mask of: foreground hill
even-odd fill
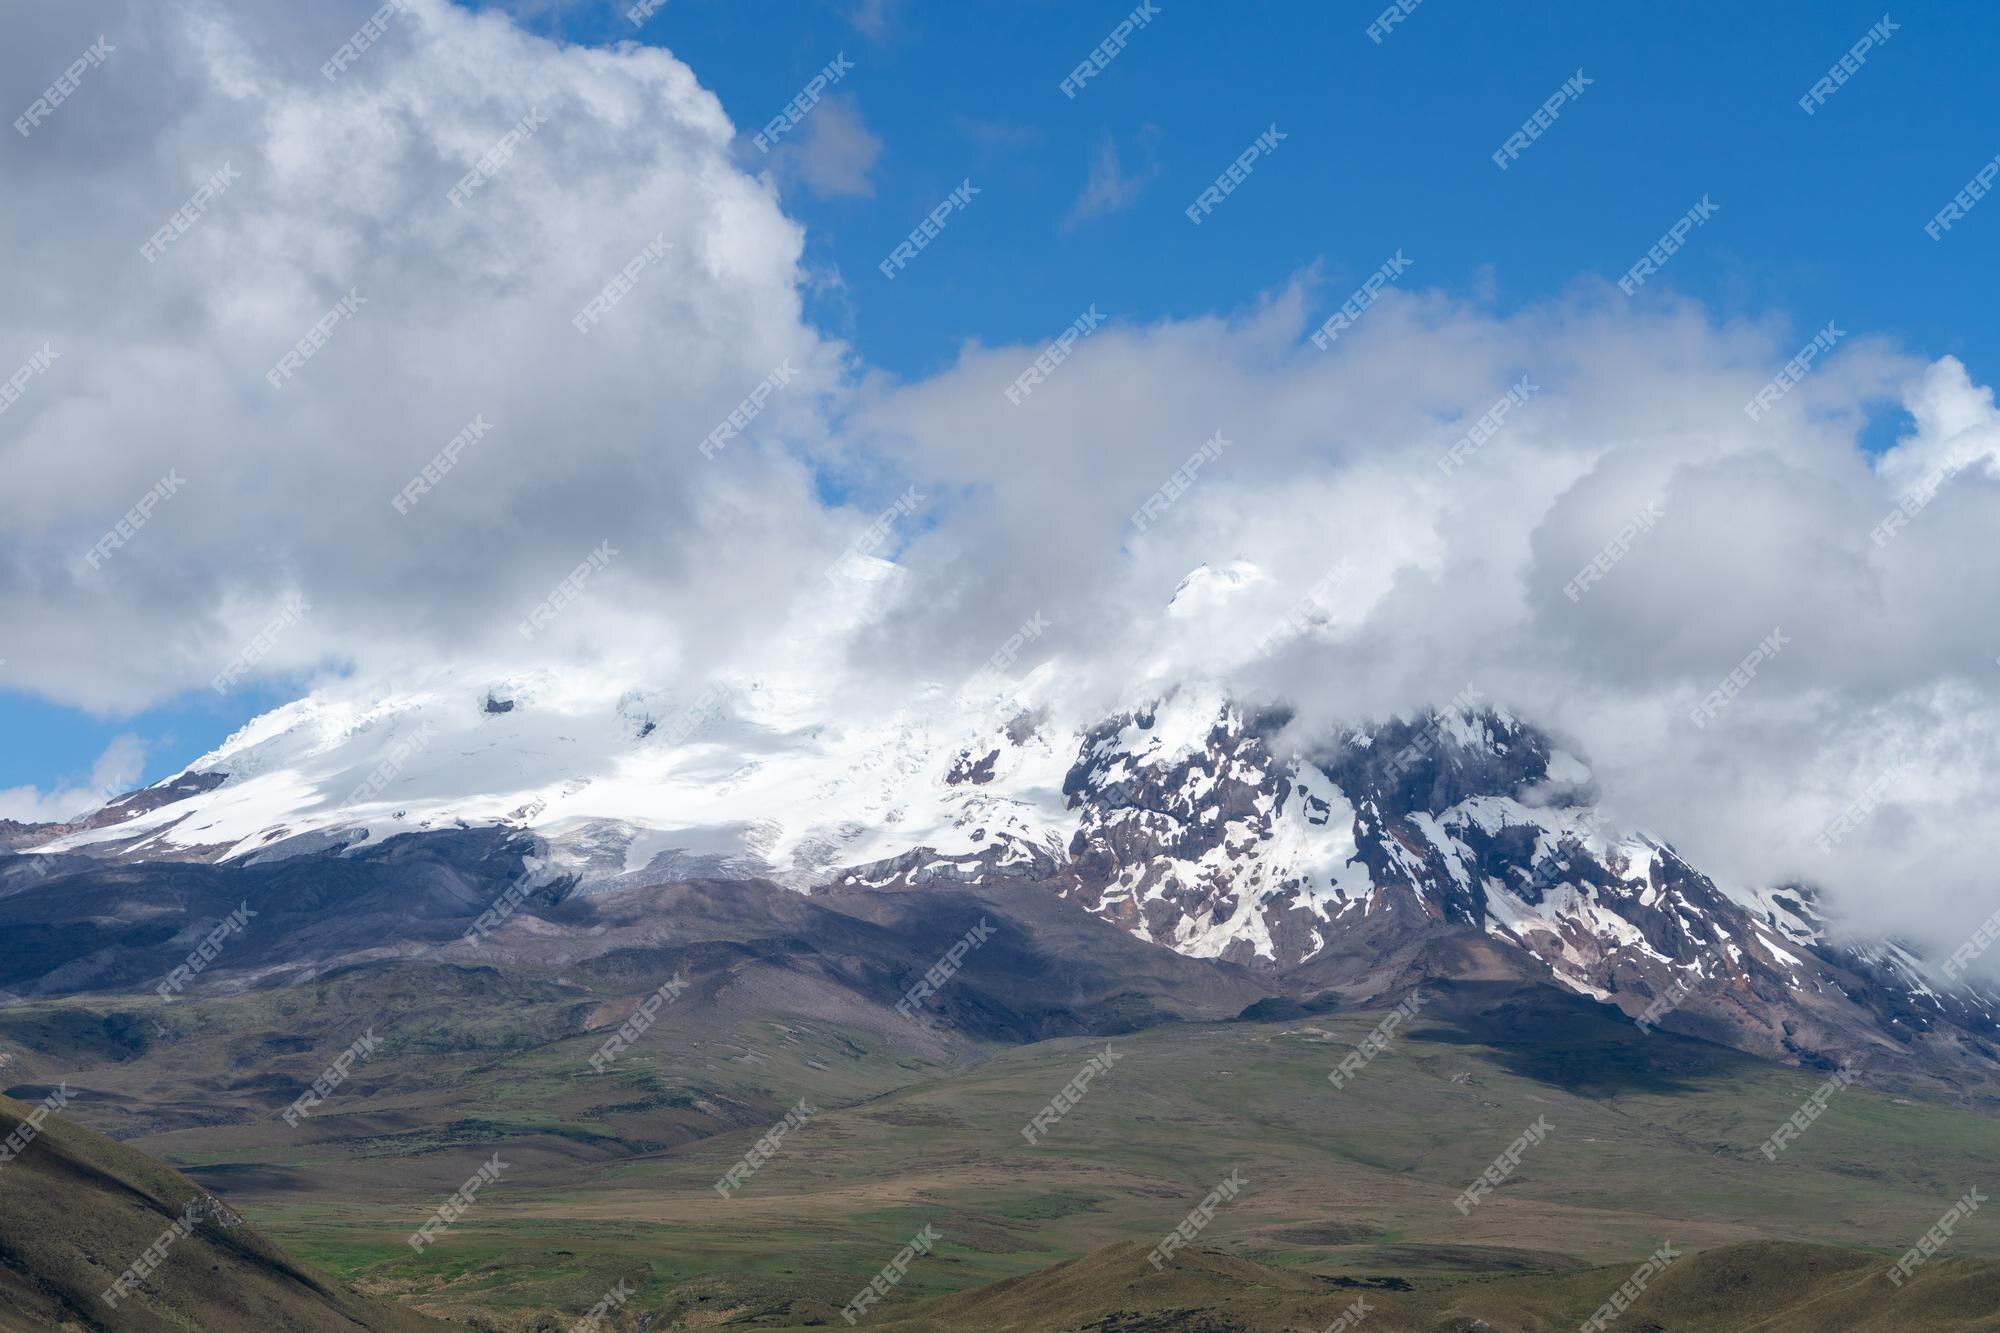
[[[420,1315],[364,1296],[288,1257],[197,1184],[135,1150],[118,1145],[56,1115],[36,1117],[40,1133],[12,1160],[0,1166],[0,1333],[64,1329],[119,1330],[189,1330],[201,1333],[361,1330],[407,1333],[448,1327]],[[187,1229],[164,1248],[164,1258],[131,1294],[109,1303],[102,1294],[178,1224]],[[39,1107],[0,1095],[0,1139],[15,1134]]]

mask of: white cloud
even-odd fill
[[[677,656],[724,646],[777,611],[773,594],[845,528],[813,502],[806,473],[778,444],[810,444],[844,353],[800,321],[800,228],[784,216],[769,186],[733,165],[734,126],[686,67],[662,50],[567,48],[526,35],[505,16],[418,0],[334,83],[319,68],[375,7],[158,6],[133,0],[90,15],[39,15],[8,41],[8,69],[61,68],[75,44],[106,33],[118,51],[37,134],[1,143],[10,262],[0,270],[0,356],[13,362],[48,344],[60,357],[0,420],[0,617],[36,630],[9,653],[13,682],[89,708],[126,708],[209,680],[301,586],[316,609],[266,659],[270,670],[522,647],[514,625],[605,539],[622,554],[551,636],[575,651],[613,635]],[[477,413],[494,428],[409,515],[390,508],[394,496]],[[696,445],[783,363],[798,372],[739,441],[711,462]],[[82,557],[170,468],[186,482],[100,570]],[[140,245],[225,163],[241,175],[154,264]],[[672,248],[586,336],[570,321],[657,236]],[[265,373],[349,292],[366,301],[280,389]],[[459,208],[446,193],[525,116],[546,120]]]

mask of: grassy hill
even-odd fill
[[[287,1256],[199,1186],[159,1163],[58,1117],[43,1119],[39,1136],[0,1170],[0,1330],[10,1333],[52,1329],[188,1330],[192,1333],[266,1333],[270,1330],[376,1330],[399,1333],[446,1327],[407,1309],[365,1296]],[[192,1228],[166,1248],[165,1257],[134,1293],[110,1304],[101,1295],[171,1227],[192,1218]],[[37,1106],[0,1096],[0,1139],[17,1131]]]

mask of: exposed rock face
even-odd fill
[[[1289,738],[1284,710],[1244,711],[1222,700],[1169,699],[1153,709],[1109,719],[1085,732],[1062,788],[1074,817],[1062,854],[939,856],[927,849],[851,871],[852,882],[979,882],[995,876],[1035,877],[1133,934],[1196,957],[1214,957],[1274,975],[1299,995],[1334,986],[1361,992],[1419,975],[1491,970],[1541,977],[1613,1005],[1645,1023],[1812,1065],[1885,1059],[1937,1065],[1994,1058],[1994,997],[1937,985],[1911,950],[1892,942],[1857,949],[1832,944],[1809,888],[1729,893],[1656,838],[1609,827],[1596,810],[1588,767],[1559,744],[1502,710],[1460,707],[1341,735],[1316,751]],[[1440,944],[1463,935],[1483,936],[1502,952]],[[1007,769],[1004,743],[981,767]]]

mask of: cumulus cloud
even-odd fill
[[[810,442],[845,355],[800,320],[800,234],[767,185],[731,164],[735,128],[690,71],[663,50],[567,48],[526,34],[504,15],[416,0],[334,81],[320,69],[374,7],[154,6],[133,1],[87,14],[39,10],[9,39],[8,71],[59,69],[103,31],[116,50],[45,124],[0,146],[0,168],[37,207],[5,210],[10,262],[0,274],[0,353],[11,365],[47,346],[57,357],[0,420],[0,614],[37,632],[10,655],[11,682],[89,708],[125,708],[210,679],[300,590],[315,609],[278,639],[262,666],[286,669],[523,647],[516,624],[603,541],[618,555],[541,641],[578,647],[614,633],[679,657],[697,637],[706,652],[759,625],[844,526],[820,508],[786,447]],[[479,416],[491,427],[406,514],[390,501]],[[140,249],[203,184],[225,171],[236,178],[150,263]],[[289,378],[265,376],[344,299],[351,307]],[[581,332],[574,320],[629,271],[629,290]],[[698,447],[734,411],[746,425],[713,459]],[[137,528],[127,515],[170,473],[180,481]],[[781,368],[785,381],[750,422],[739,405]],[[93,565],[85,556],[123,520],[128,533]]]
[[[1803,340],[1781,321],[1720,322],[1691,304],[1623,301],[1594,286],[1515,311],[1403,283],[1322,353],[1305,337],[1341,295],[1311,273],[1233,313],[1099,328],[1017,408],[1002,393],[1042,346],[968,346],[945,372],[907,383],[869,369],[802,319],[802,231],[731,149],[737,132],[693,72],[662,50],[566,48],[437,0],[418,0],[336,81],[319,68],[373,6],[173,8],[124,0],[88,17],[45,6],[19,19],[0,60],[10,85],[37,85],[104,33],[119,49],[32,137],[0,139],[0,170],[35,207],[0,210],[12,263],[0,270],[0,359],[59,352],[0,420],[0,617],[34,631],[9,649],[10,681],[55,699],[115,711],[205,684],[301,592],[312,608],[257,658],[260,673],[342,669],[371,680],[459,661],[526,669],[617,656],[660,686],[841,641],[826,692],[857,712],[972,673],[1025,620],[1050,624],[1033,651],[1057,659],[1075,712],[1115,708],[1204,674],[1295,706],[1301,746],[1339,725],[1448,700],[1468,686],[1573,740],[1615,812],[1739,884],[1817,881],[1852,922],[1953,944],[1995,907],[1985,858],[2000,807],[1999,575],[1987,549],[2000,520],[2000,415],[1972,372],[1854,332],[1757,421],[1743,410]],[[908,483],[929,496],[922,520],[896,526],[900,575],[843,638],[823,573]],[[150,264],[139,247],[225,165],[240,177]],[[515,627],[603,543],[614,551],[542,633]],[[402,513],[390,501],[478,416],[491,428]],[[347,296],[364,298],[278,388],[264,376]],[[1688,715],[1776,631],[1785,643],[1701,726]],[[1166,614],[1176,586],[1200,563],[1257,571]],[[1864,428],[1901,405],[1912,424],[1879,459],[1859,448]],[[168,474],[184,479],[138,526],[126,515]],[[816,469],[857,487],[846,509],[818,499]],[[84,555],[123,519],[130,533],[94,568]],[[447,196],[484,157],[494,170],[457,205]],[[852,137],[832,181],[867,179]],[[1518,391],[1503,425],[1471,438],[1483,415]],[[1252,652],[1304,608],[1310,628]],[[830,101],[812,115],[837,140],[844,114]]]

